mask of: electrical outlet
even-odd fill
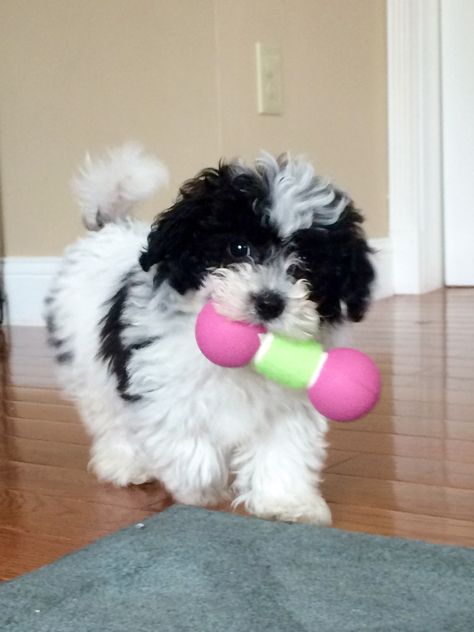
[[[257,75],[257,106],[259,114],[270,114],[275,115],[282,114],[283,105],[281,71],[281,55],[278,47],[264,45],[257,42],[256,47]]]

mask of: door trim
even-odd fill
[[[390,234],[393,251],[394,290],[396,294],[420,294],[444,286],[442,169],[441,51],[440,30],[440,0],[387,0],[388,94],[389,150],[389,200]]]

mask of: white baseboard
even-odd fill
[[[2,262],[6,303],[6,323],[10,325],[33,326],[39,326],[44,325],[43,315],[43,301],[50,287],[54,275],[58,269],[60,261],[60,257],[5,257]]]
[[[58,269],[60,261],[60,257],[5,257],[3,261],[3,269],[5,292],[7,299],[6,320],[7,324],[23,326],[40,326],[44,324],[43,317],[43,301],[50,287],[54,275]],[[389,239],[370,239],[370,244],[376,251],[374,262],[377,272],[377,280],[375,288],[375,298],[379,299],[393,294],[392,252]]]
[[[389,238],[370,239],[370,245],[376,253],[372,256],[376,272],[376,280],[374,290],[374,298],[377,300],[391,296],[395,293],[394,288],[393,257],[393,250],[391,242]]]

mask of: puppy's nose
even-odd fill
[[[276,318],[282,314],[285,304],[284,300],[280,294],[272,290],[265,290],[255,295],[254,302],[257,315],[263,320],[268,321]]]

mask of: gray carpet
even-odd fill
[[[332,529],[318,529],[310,526],[279,524],[191,508],[175,507],[145,522],[143,528],[133,527],[123,530],[36,572],[0,586],[0,631],[5,632],[209,632],[300,632],[392,631],[403,632],[474,632],[474,550],[348,533]]]

